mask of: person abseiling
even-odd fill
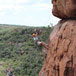
[[[47,44],[44,42],[39,40],[38,37],[38,33],[35,31],[32,35],[33,38],[35,43],[39,46],[43,46],[44,47],[42,52],[43,52],[44,57],[46,58],[48,53],[48,44]]]
[[[40,46],[42,46],[47,49],[48,49],[48,45],[44,42],[39,40],[38,37],[38,33],[36,32],[35,31],[32,35],[33,38],[35,43]]]

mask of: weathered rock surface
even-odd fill
[[[52,3],[53,3],[53,9],[52,12],[54,16],[59,17],[59,18],[64,19],[65,18],[66,19],[67,18],[67,19],[70,18],[71,20],[72,18],[74,19],[74,18],[76,18],[76,0],[52,0]],[[54,4],[53,1],[55,1]],[[57,2],[55,3],[55,2]]]
[[[46,58],[42,67],[41,72],[40,70],[39,76],[76,76],[76,20],[61,20],[55,27],[53,31],[50,36],[49,48],[47,57]]]

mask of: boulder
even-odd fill
[[[76,76],[76,20],[61,20],[54,28],[54,29],[49,38],[50,39],[49,41],[49,45],[48,54],[44,61],[44,63],[41,70],[39,74],[39,76]]]
[[[76,19],[76,0],[52,0],[53,6],[53,10],[52,11],[53,15],[59,18],[64,19]]]

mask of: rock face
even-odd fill
[[[49,45],[48,55],[45,60],[41,70],[39,74],[39,76],[76,76],[76,20],[61,20],[55,27],[53,31],[50,36],[50,40]]]
[[[44,63],[41,70],[39,74],[39,76],[76,76],[76,0],[52,0],[53,5],[53,9],[52,11],[53,15],[62,19],[54,28],[54,29],[50,36],[48,55],[47,56],[45,59]]]
[[[52,0],[52,4],[54,2],[53,6],[53,10],[52,11],[53,15],[62,19],[63,19],[66,18],[64,19],[68,18],[66,19],[71,18],[72,19],[76,18],[76,0]],[[56,2],[56,3],[55,4],[55,2]]]

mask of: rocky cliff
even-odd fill
[[[52,10],[53,15],[62,19],[64,19],[69,18],[67,19],[71,18],[69,19],[75,19],[76,17],[76,0],[52,0],[53,6],[53,12]],[[54,2],[54,3],[53,4],[53,2]]]
[[[76,14],[72,15],[74,14],[68,14],[70,13],[71,9],[69,8],[68,11],[69,9],[69,13],[66,13],[66,15],[64,16],[65,13],[63,11],[65,11],[65,10],[67,7],[65,8],[64,6],[64,9],[61,9],[63,10],[59,12],[59,15],[57,10],[57,12],[55,12],[57,8],[54,6],[53,7],[53,14],[58,17],[63,19],[59,21],[57,25],[55,25],[54,29],[49,38],[50,42],[49,40],[49,45],[48,54],[45,60],[44,59],[44,63],[41,70],[39,74],[39,76],[76,76],[76,22],[75,17],[76,19]],[[69,5],[70,7],[69,2],[71,2],[71,5],[73,5],[72,2],[73,4],[74,0],[67,0],[68,1],[67,4],[68,2],[67,6],[69,7]],[[73,7],[72,9],[74,10],[72,13],[76,13],[75,11],[76,11],[76,8]],[[57,1],[61,1],[59,0],[54,0],[55,2],[54,4],[52,5],[56,4],[56,1],[59,2]],[[76,0],[75,3],[74,3],[76,6]],[[62,0],[62,1],[66,1],[66,0]],[[62,3],[61,6],[63,6]],[[64,19],[65,18],[67,19]]]

